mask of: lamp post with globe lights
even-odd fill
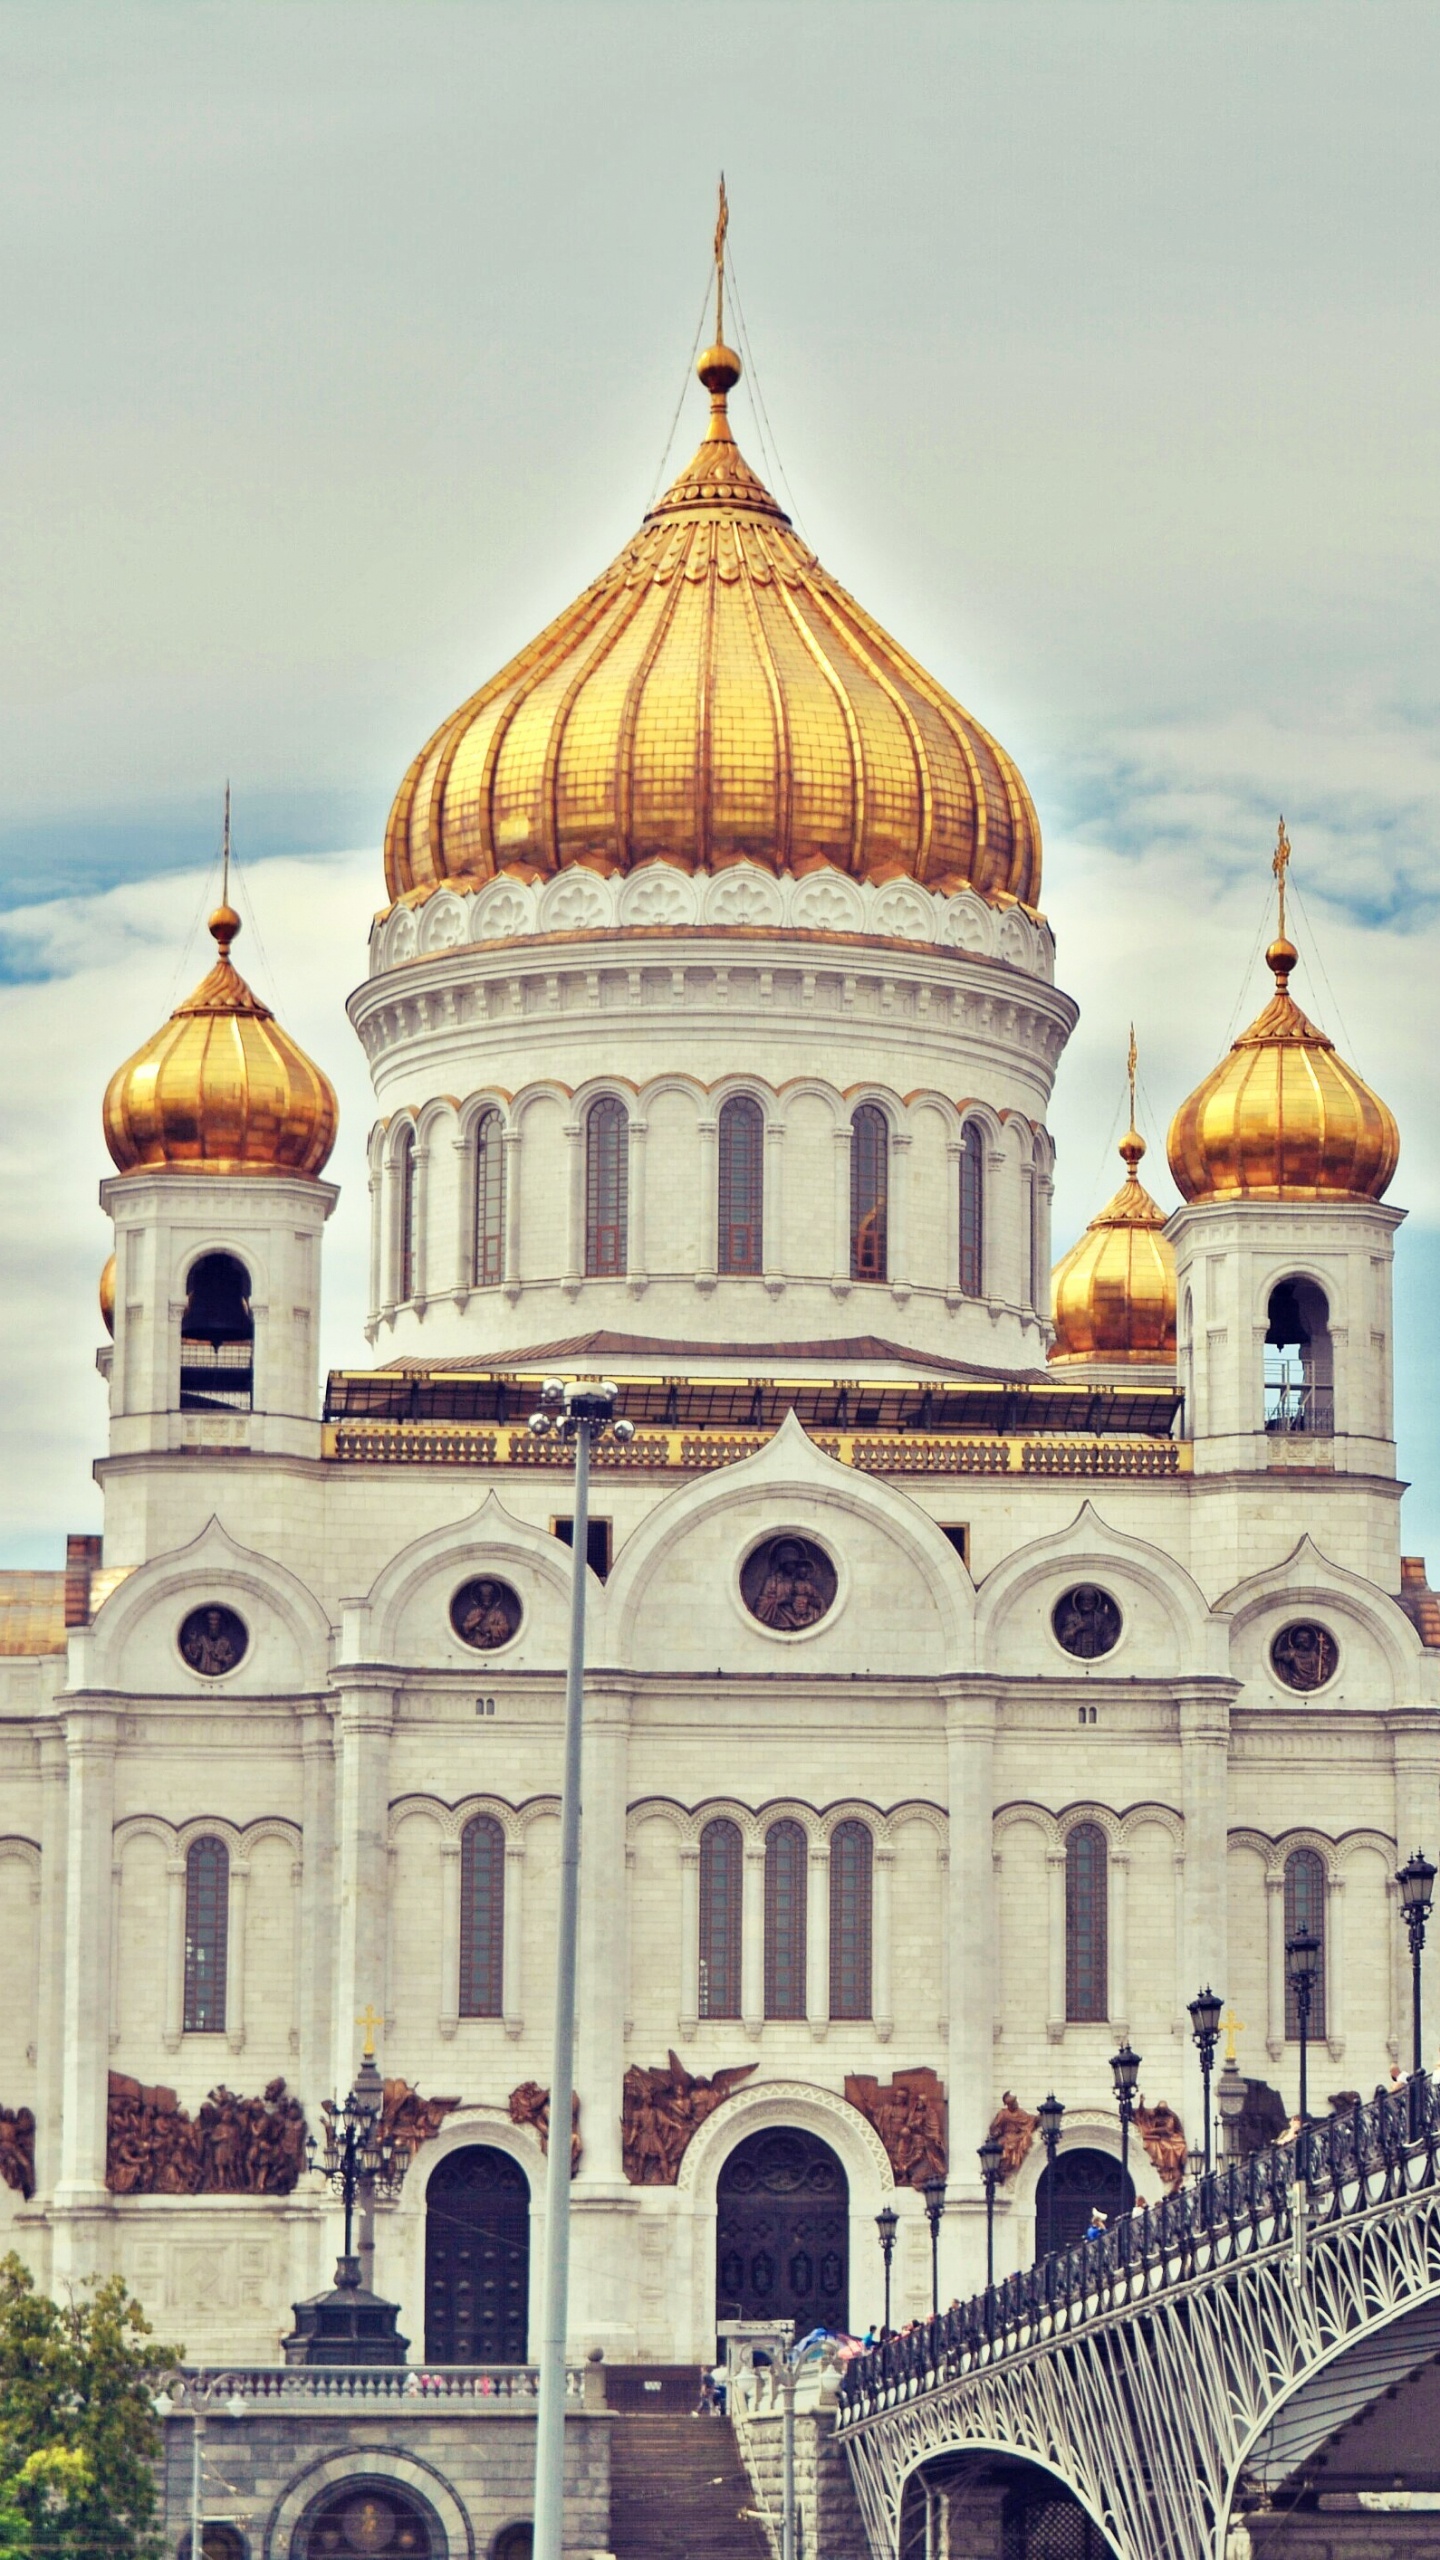
[[[1418,1848],[1396,1873],[1395,1881],[1400,1890],[1402,1912],[1408,1931],[1412,1978],[1412,2075],[1417,2081],[1422,2069],[1422,1956],[1437,1869]]]
[[[561,1805],[560,1888],[546,2190],[546,2234],[536,2433],[533,2560],[561,2560],[564,2498],[564,2440],[570,2222],[571,2147],[580,1848],[580,1795],[590,1462],[593,1449],[610,1433],[618,1444],[634,1439],[635,1424],[616,1416],[620,1390],[611,1380],[548,1380],[542,1385],[539,1408],[528,1419],[536,1438],[553,1437],[574,1447],[574,1476],[570,1631],[567,1665]]]
[[[938,2253],[940,2224],[945,2211],[947,2182],[944,2176],[937,2173],[924,2180],[922,2190],[930,2234],[932,2282],[932,2317],[938,2314],[939,2302]]]
[[[1203,2087],[1203,2166],[1207,2176],[1212,2165],[1211,2083],[1223,2001],[1207,1984],[1188,2004],[1193,2040],[1199,2052]]]
[[[994,2286],[994,2223],[996,2191],[1003,2172],[1003,2146],[993,2131],[978,2148],[978,2156],[985,2193],[986,2211],[986,2284],[988,2293]]]
[[[1045,2255],[1053,2254],[1055,2163],[1062,2136],[1065,2106],[1052,2091],[1045,2097],[1037,2111],[1041,2138],[1047,2157],[1045,2234]]]
[[[1121,2215],[1129,2210],[1129,2191],[1128,2151],[1130,2128],[1135,2113],[1137,2088],[1141,2057],[1133,2049],[1127,2040],[1110,2059],[1113,2088],[1119,2114],[1121,2130]]]
[[[1310,2019],[1321,1948],[1321,1940],[1311,1932],[1301,1931],[1287,1941],[1285,1949],[1289,1982],[1294,1993],[1299,2031],[1299,2115],[1300,2175],[1308,2176],[1308,2048]]]
[[[887,2338],[891,2330],[891,2305],[892,2265],[898,2226],[898,2216],[893,2206],[887,2205],[876,2217],[876,2224],[882,2256],[884,2275],[884,2300],[883,2333]]]

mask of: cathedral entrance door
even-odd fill
[[[1070,2246],[1082,2239],[1094,2209],[1103,2212],[1108,2223],[1134,2207],[1135,2195],[1133,2180],[1126,2179],[1122,2188],[1121,2162],[1112,2154],[1088,2148],[1063,2149],[1041,2175],[1036,2192],[1036,2258],[1044,2255],[1053,2196],[1053,2244],[1057,2249]]]
[[[836,2153],[814,2135],[792,2128],[768,2128],[745,2139],[728,2158],[720,2174],[717,2221],[717,2319],[794,2319],[799,2335],[818,2325],[843,2329],[848,2318],[848,2184]]]
[[[523,2363],[527,2360],[529,2261],[529,2185],[522,2167],[506,2152],[479,2144],[456,2151],[441,2162],[429,2180],[426,2198],[426,2361],[439,2364]]]

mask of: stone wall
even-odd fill
[[[798,2412],[795,2419],[795,2478],[798,2515],[797,2560],[869,2560],[868,2544],[843,2450],[835,2437],[832,2411]],[[735,2430],[755,2492],[755,2505],[767,2515],[774,2551],[779,2554],[783,2475],[782,2418],[777,2414],[743,2421]]]

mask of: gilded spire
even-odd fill
[[[724,340],[724,286],[729,217],[727,192],[722,172],[719,183],[718,208],[714,239],[716,306],[715,342],[701,353],[696,369],[699,379],[711,394],[711,413],[705,441],[733,444],[734,440],[728,421],[727,396],[742,374],[741,358]]]
[[[1176,1280],[1173,1250],[1164,1235],[1165,1214],[1138,1180],[1137,1168],[1147,1149],[1136,1125],[1137,1043],[1132,1023],[1126,1058],[1130,1126],[1117,1149],[1126,1168],[1126,1181],[1053,1271],[1051,1314],[1056,1334],[1048,1356],[1052,1365],[1071,1366],[1088,1361],[1130,1364],[1165,1364],[1175,1353]]]

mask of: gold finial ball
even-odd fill
[[[1296,947],[1287,937],[1279,936],[1267,948],[1266,963],[1275,976],[1282,991],[1286,990],[1289,977],[1295,966],[1299,956]]]
[[[116,1254],[112,1251],[102,1269],[99,1284],[99,1302],[101,1317],[107,1332],[113,1339],[115,1328],[116,1266]]]
[[[735,351],[722,343],[716,343],[702,352],[696,367],[699,380],[711,394],[726,395],[740,379],[742,370],[741,359]]]

